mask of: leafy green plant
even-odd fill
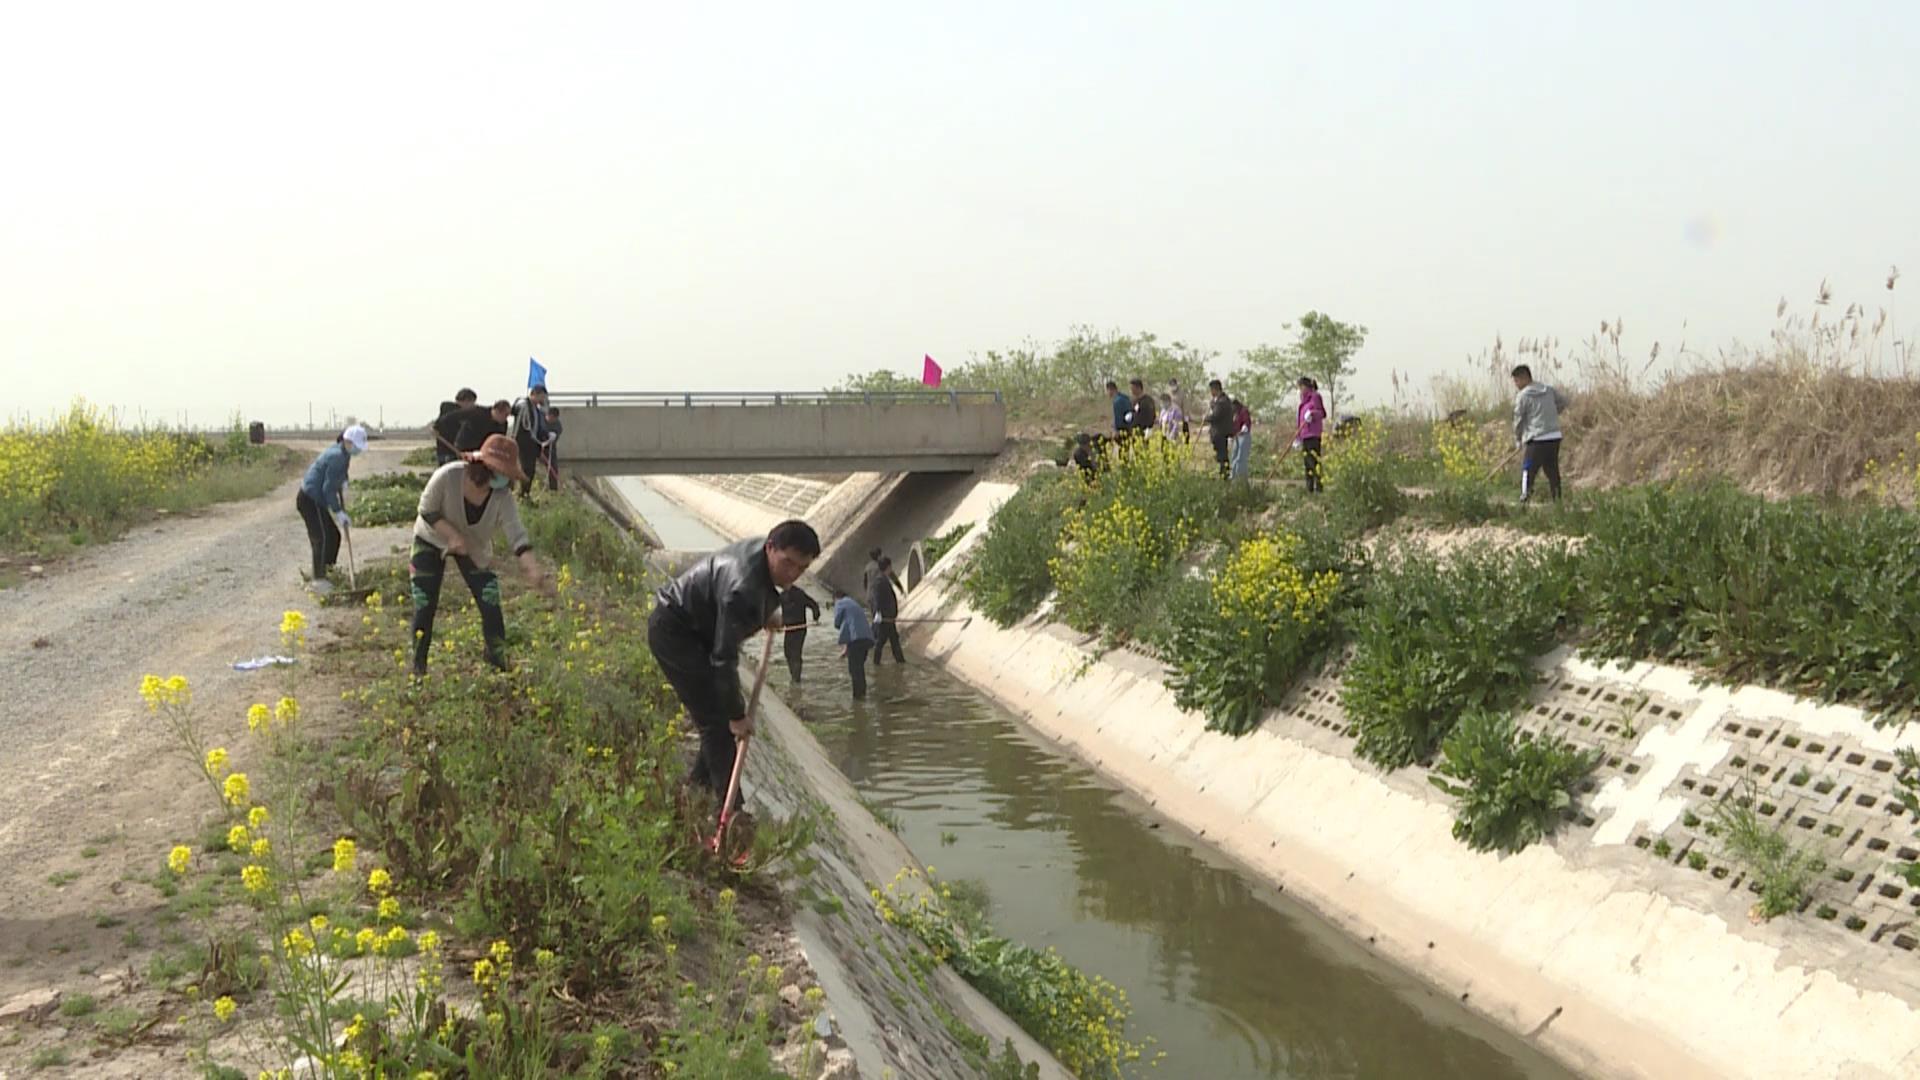
[[[1593,768],[1598,755],[1576,749],[1556,737],[1522,738],[1510,717],[1485,710],[1474,710],[1461,717],[1444,741],[1442,758],[1430,782],[1457,799],[1453,835],[1477,850],[1517,851],[1546,836],[1571,802],[1571,789]]]
[[[414,473],[385,473],[351,481],[351,496],[348,511],[355,526],[385,526],[411,523],[417,516],[419,499],[427,479],[427,475]]]
[[[1038,950],[995,934],[975,908],[955,902],[951,891],[929,875],[912,868],[903,871],[883,890],[873,890],[876,907],[883,920],[913,933],[929,951],[934,962],[946,963],[1055,1054],[1060,1062],[1077,1077],[1118,1080],[1126,1067],[1141,1060],[1146,1046],[1129,1039],[1126,1032],[1130,1011],[1124,991],[1098,976],[1091,976],[1065,961],[1052,949]]]
[[[962,523],[955,526],[940,536],[929,538],[923,542],[922,548],[928,569],[931,570],[973,527],[972,523]]]
[[[1762,918],[1769,919],[1800,909],[1811,895],[1813,884],[1826,866],[1814,851],[1795,845],[1780,826],[1768,823],[1755,811],[1752,785],[1748,783],[1743,796],[1725,798],[1714,807],[1714,819],[1718,835],[1729,859],[1744,867],[1758,885],[1760,898],[1754,909]]]
[[[1826,700],[1857,703],[1895,719],[1913,715],[1920,692],[1911,659],[1920,654],[1920,535],[1909,513],[1881,508],[1833,508],[1802,500],[1773,504],[1723,483],[1648,487],[1594,504],[1582,558],[1581,599],[1591,633],[1586,650],[1603,657],[1673,659],[1694,663],[1728,681],[1761,681]]]
[[[1373,528],[1394,520],[1404,511],[1407,501],[1396,480],[1399,465],[1385,447],[1380,424],[1363,422],[1357,430],[1348,436],[1331,438],[1326,443],[1321,465],[1321,474],[1327,495],[1337,510],[1359,529]]]
[[[1910,748],[1902,747],[1896,752],[1901,768],[1896,778],[1896,796],[1907,812],[1920,819],[1920,755]],[[1920,888],[1920,862],[1906,861],[1898,864],[1898,872],[1911,887]]]
[[[1359,729],[1357,751],[1366,759],[1389,770],[1431,757],[1458,717],[1476,711],[1502,711],[1519,700],[1535,678],[1532,662],[1551,647],[1574,588],[1573,559],[1563,548],[1546,546],[1456,554],[1448,564],[1417,550],[1400,549],[1375,572],[1353,620],[1355,654],[1344,675],[1343,706]]]
[[[992,517],[985,534],[974,548],[965,581],[966,594],[983,615],[1001,627],[1010,626],[1034,613],[1054,587],[1049,565],[1068,509],[1084,497],[1084,486],[1075,478],[1062,474],[1042,474],[1029,479]]]
[[[1332,611],[1345,592],[1343,583],[1348,566],[1360,560],[1357,545],[1311,545],[1297,534],[1284,530],[1242,542],[1213,574],[1210,584],[1186,583],[1173,594],[1168,652],[1172,670],[1168,683],[1180,708],[1204,713],[1209,729],[1240,735],[1254,728],[1262,715],[1336,636]]]

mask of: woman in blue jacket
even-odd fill
[[[364,426],[355,424],[344,431],[332,446],[325,449],[307,469],[294,503],[306,525],[312,553],[312,579],[316,584],[325,581],[329,569],[336,564],[341,543],[341,530],[351,526],[344,508],[344,490],[348,477],[350,457],[367,450],[368,434]]]

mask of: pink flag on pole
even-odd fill
[[[924,386],[935,387],[940,386],[942,378],[942,367],[929,355],[924,355],[922,381]]]

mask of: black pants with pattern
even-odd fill
[[[412,623],[414,638],[413,669],[416,674],[425,675],[447,557],[441,550],[416,537],[411,551],[409,569],[414,612]],[[505,631],[499,580],[494,571],[477,568],[468,557],[456,557],[454,561],[474,598],[481,615],[487,661],[498,668],[505,669]]]

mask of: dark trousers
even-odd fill
[[[531,435],[518,438],[517,443],[522,471],[526,478],[520,485],[520,495],[524,497],[529,495],[534,481],[538,474],[539,458],[539,450]]]
[[[852,689],[852,695],[855,700],[864,699],[867,688],[865,667],[868,653],[872,650],[874,643],[872,639],[859,639],[848,643],[846,656]]]
[[[327,577],[327,571],[336,564],[341,544],[341,533],[331,514],[324,510],[303,490],[296,495],[296,507],[304,522],[310,543],[312,578],[317,582]]]
[[[1548,480],[1551,497],[1556,502],[1560,500],[1562,490],[1559,457],[1562,440],[1531,440],[1524,446],[1522,485],[1522,502],[1529,501],[1534,490],[1534,479],[1537,473],[1544,472]]]
[[[710,663],[710,648],[692,629],[681,614],[668,607],[657,604],[648,620],[648,644],[660,669],[674,689],[699,736],[700,745],[689,767],[688,783],[711,790],[717,798],[723,798],[732,773],[738,744],[731,730],[730,708],[724,686]]]
[[[896,622],[892,619],[875,619],[873,623],[874,635],[873,655],[874,665],[879,666],[883,661],[883,654],[890,642],[892,653],[898,663],[905,663],[900,635]]]
[[[556,447],[548,447],[545,452],[543,464],[548,490],[559,491],[559,474]]]
[[[804,628],[785,630],[783,645],[785,658],[792,681],[796,686],[802,681],[803,651],[808,630]]]
[[[1210,436],[1215,458],[1218,465],[1219,474],[1222,479],[1228,479],[1230,474],[1229,455],[1229,437],[1221,434],[1214,434]]]
[[[434,625],[447,559],[443,552],[416,537],[411,551],[409,567],[412,600],[414,607],[412,626],[414,637],[413,671],[424,676],[430,653]],[[495,572],[480,569],[464,556],[454,559],[481,613],[486,658],[491,665],[504,670],[506,666],[504,654],[505,632],[499,581]]]
[[[1318,436],[1301,438],[1301,448],[1305,471],[1306,491],[1311,492],[1318,492],[1323,490],[1320,474],[1322,439]]]

